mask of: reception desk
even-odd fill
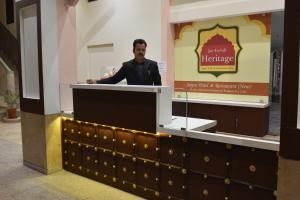
[[[275,200],[277,184],[277,168],[278,162],[277,153],[279,146],[278,142],[256,138],[213,133],[218,121],[171,115],[172,102],[170,88],[153,86],[124,86],[102,85],[72,85],[73,90],[74,110],[74,115],[62,119],[63,161],[64,169],[137,195],[147,199],[207,199],[211,200],[226,199],[238,200],[242,199]]]

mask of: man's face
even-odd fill
[[[145,44],[143,44],[137,43],[133,51],[135,58],[136,61],[139,62],[143,62],[144,60],[146,49],[146,48]]]

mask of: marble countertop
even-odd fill
[[[74,89],[85,89],[104,90],[109,90],[124,91],[143,92],[152,92],[157,93],[155,92],[160,92],[160,90],[169,88],[171,87],[163,86],[150,86],[132,85],[125,85],[107,84],[71,84],[70,87]]]

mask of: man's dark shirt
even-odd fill
[[[95,83],[106,84],[115,84],[121,81],[125,78],[126,78],[128,86],[129,85],[162,85],[161,81],[161,77],[159,73],[158,66],[156,62],[148,59],[145,59],[144,63],[137,63],[134,59],[127,62],[123,63],[123,65],[119,71],[113,76],[105,79],[95,81],[97,82]]]

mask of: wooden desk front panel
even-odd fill
[[[130,129],[156,133],[156,93],[144,92],[118,91],[103,90],[83,89],[73,89],[74,119],[87,122],[102,124],[112,126],[120,127]]]

